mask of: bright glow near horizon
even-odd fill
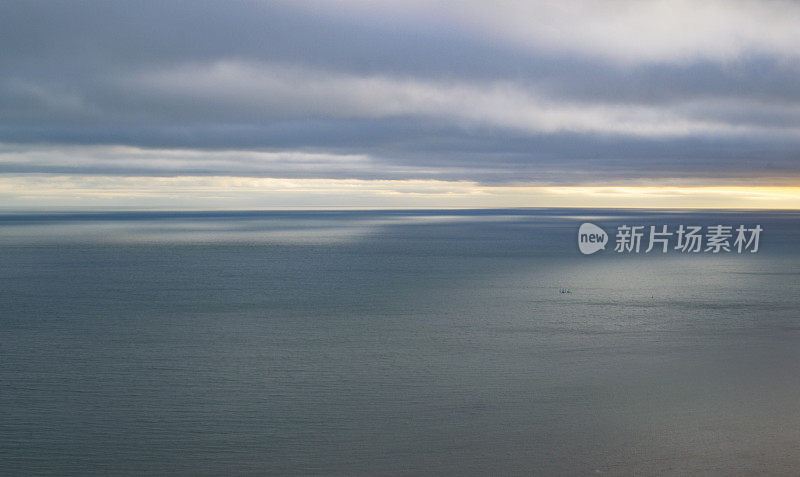
[[[88,209],[109,207],[175,209],[200,209],[375,208],[493,208],[516,207],[638,208],[781,209],[800,209],[800,187],[749,186],[704,186],[682,187],[667,185],[627,186],[489,186],[467,181],[407,180],[370,180],[288,179],[238,177],[139,177],[40,175],[0,176],[0,192],[4,209],[42,209],[55,207]]]

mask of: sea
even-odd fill
[[[577,209],[472,210],[140,212],[0,212],[0,475],[273,475],[277,476],[512,475],[797,475],[800,471],[800,211],[755,211]],[[680,226],[732,226],[731,250],[687,252],[659,245],[647,253],[647,232],[639,252],[614,249],[622,226],[676,230]],[[589,222],[609,233],[606,248],[585,256],[578,248],[578,229]],[[761,227],[758,250],[738,252],[732,241],[738,226]]]

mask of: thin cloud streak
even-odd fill
[[[799,110],[781,105],[770,106],[779,113],[789,113],[793,120],[790,125],[733,124],[724,122],[724,116],[712,121],[706,113],[727,104],[718,105],[710,101],[680,104],[673,108],[607,103],[598,100],[590,103],[567,102],[549,99],[531,86],[526,87],[508,82],[474,83],[454,81],[438,82],[403,79],[381,76],[362,77],[308,69],[233,61],[188,65],[146,73],[130,80],[130,87],[167,100],[201,103],[207,98],[213,98],[213,106],[259,117],[306,117],[375,118],[417,116],[537,133],[571,132],[641,136],[742,135],[770,132],[798,136]],[[762,106],[751,101],[747,106]]]

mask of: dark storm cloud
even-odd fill
[[[482,18],[480,6],[464,3],[465,14],[414,3],[411,10],[388,1],[381,15],[357,2],[343,2],[341,12],[325,4],[300,5],[278,2],[6,2],[0,3],[0,141],[14,145],[12,153],[0,151],[0,172],[42,172],[137,175],[201,174],[331,178],[428,178],[498,182],[572,183],[604,179],[702,178],[715,181],[799,176],[800,61],[790,45],[794,9],[782,16],[779,3],[768,9],[737,3],[709,12],[708,32],[689,40],[648,34],[647,25],[637,27],[643,47],[617,41],[614,19],[601,4],[586,2],[602,27],[591,30],[595,38],[567,37],[586,19],[553,17],[545,8],[530,10],[532,27],[540,14],[550,22],[530,38],[515,36],[514,8],[501,2],[492,18]],[[750,17],[763,23],[765,18],[783,22],[761,35],[742,39],[730,30]],[[298,163],[293,155],[265,165],[256,158],[284,152],[331,155],[331,161]],[[162,161],[157,154],[119,154],[112,145],[175,152],[186,156],[181,161]],[[43,144],[92,147],[55,158],[41,154]],[[629,20],[660,22],[647,11]],[[213,155],[198,157],[181,151],[205,151]]]

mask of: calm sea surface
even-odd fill
[[[800,469],[800,214],[788,212],[636,212],[613,210],[509,210],[495,211],[291,212],[11,214],[0,215],[0,475],[264,475],[524,475],[548,473],[797,474]],[[588,257],[577,252],[577,228],[588,220],[612,231],[619,225],[760,224],[764,229],[757,254],[616,254],[610,249]]]

